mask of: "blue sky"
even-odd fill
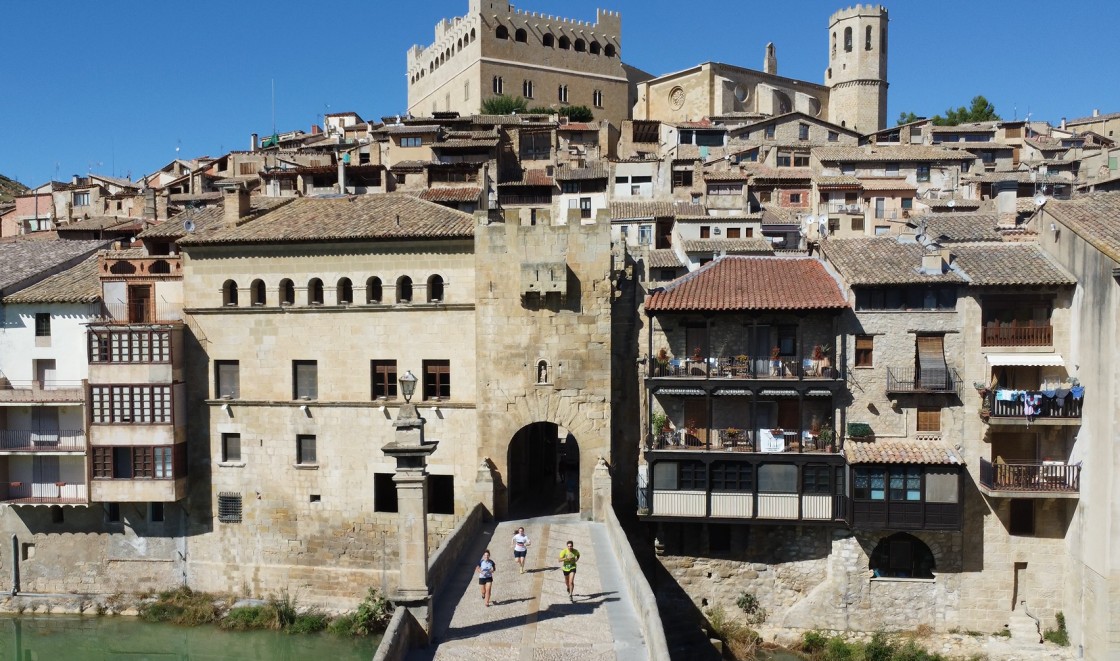
[[[468,0],[294,2],[290,0],[178,3],[125,0],[106,2],[6,2],[2,43],[8,61],[0,95],[0,173],[30,185],[90,172],[137,178],[177,157],[216,156],[233,149],[247,149],[250,134],[272,131],[272,83],[276,90],[276,129],[308,129],[326,112],[355,111],[369,120],[401,112],[406,108],[405,51],[413,43],[429,44],[437,19],[465,14]],[[896,1],[886,5],[890,13],[889,121],[905,109],[930,116],[984,93],[1004,118],[1025,117],[1052,121],[1120,110],[1120,89],[1112,78],[1113,44],[1092,26],[1120,26],[1120,3],[1099,1],[1067,5],[1030,0],[1011,3],[982,0]],[[827,54],[827,21],[831,12],[854,3],[815,0],[775,2],[712,0],[696,4],[655,0],[524,0],[518,8],[594,21],[596,6],[623,12],[623,60],[651,73],[661,75],[711,59],[761,70],[765,43],[775,42],[781,75],[822,83]]]

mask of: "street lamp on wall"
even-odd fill
[[[411,374],[410,369],[398,379],[402,394],[408,404],[410,401],[411,397],[414,393],[417,381],[417,377]]]

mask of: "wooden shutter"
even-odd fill
[[[941,432],[941,414],[942,412],[940,407],[924,408],[921,407],[917,409],[917,432]]]
[[[928,390],[943,390],[948,389],[948,370],[944,355],[943,342],[943,336],[917,336],[918,378],[921,389]]]

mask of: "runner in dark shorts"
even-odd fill
[[[475,572],[479,577],[478,582],[480,587],[481,595],[485,603],[486,607],[490,607],[491,594],[493,579],[493,574],[496,570],[496,565],[490,557],[490,550],[485,550],[479,563],[475,568]]]
[[[566,544],[566,548],[561,551],[559,555],[559,559],[564,574],[567,591],[569,595],[570,601],[574,601],[574,585],[577,563],[580,558],[580,552],[574,548],[574,543],[569,540]]]
[[[527,547],[531,545],[531,540],[525,533],[524,527],[519,527],[512,539],[515,562],[519,563],[520,569],[520,574],[525,572],[524,566],[527,553]]]

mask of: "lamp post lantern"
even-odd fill
[[[424,441],[424,419],[419,416],[417,408],[410,400],[415,391],[417,379],[409,370],[398,379],[405,403],[400,406],[397,419],[393,422],[394,439],[382,448],[385,455],[395,457],[397,465],[394,477],[398,500],[398,529],[400,569],[397,591],[390,597],[396,605],[407,608],[427,632],[431,630],[431,597],[428,583],[427,512],[427,457],[436,450],[437,443]]]

